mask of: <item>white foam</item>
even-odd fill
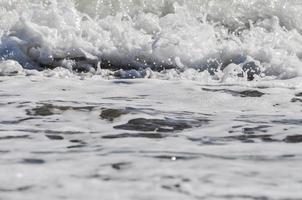
[[[5,59],[17,60],[24,68],[38,68],[42,65],[49,66],[49,65],[66,67],[62,61],[64,58],[87,57],[90,61],[105,59],[122,68],[126,66],[146,68],[173,66],[179,68],[194,68],[201,70],[224,67],[231,63],[242,64],[249,58],[258,63],[266,76],[272,76],[283,79],[301,76],[302,42],[301,28],[302,22],[301,11],[302,5],[299,1],[241,0],[223,1],[219,0],[205,1],[194,0],[186,1],[181,0],[175,1],[166,0],[162,1],[147,1],[143,0],[131,1],[108,0],[104,1],[96,0],[58,1],[54,0],[41,2],[34,0],[20,1],[11,0],[0,2],[0,13],[2,17],[0,21],[1,32],[0,55]]]
[[[22,66],[17,62],[13,60],[4,60],[6,61],[1,61],[0,64],[0,76],[6,76],[20,74],[23,70]]]

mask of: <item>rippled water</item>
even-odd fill
[[[35,199],[84,199],[121,200],[174,199],[287,200],[302,200],[302,146],[302,106],[302,37],[302,2],[285,0],[175,0],[64,0],[0,0],[0,200]]]
[[[97,77],[82,80],[54,78],[17,76],[13,78],[1,77],[0,104],[0,144],[1,163],[0,168],[0,187],[1,199],[77,199],[242,199],[300,199],[302,194],[299,189],[302,183],[301,168],[302,159],[301,148],[302,137],[301,132],[301,88],[296,85],[301,79],[289,81],[256,83],[248,85],[235,84],[231,85],[203,84],[198,82],[147,80],[103,80]],[[274,88],[267,87],[274,83]]]

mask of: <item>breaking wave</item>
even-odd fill
[[[16,65],[21,66],[25,69],[35,69],[40,70],[61,67],[78,71],[87,71],[95,73],[100,69],[119,70],[116,74],[121,77],[144,77],[150,71],[176,70],[180,73],[186,73],[191,70],[207,73],[214,76],[221,73],[242,77],[252,80],[256,77],[274,77],[278,79],[287,79],[302,75],[302,3],[296,0],[162,0],[56,0],[0,0],[0,55],[2,59],[0,75],[4,68],[20,69]]]

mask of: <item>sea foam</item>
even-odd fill
[[[263,77],[268,76],[285,79],[301,76],[302,42],[302,18],[301,13],[302,5],[299,1],[255,0],[234,0],[230,1],[218,0],[192,0],[188,1],[180,0],[175,1],[165,0],[161,1],[131,0],[85,0],[67,1],[47,0],[43,1],[31,0],[10,0],[6,1],[2,0],[0,4],[0,35],[1,39],[0,48],[0,54],[3,60],[14,60],[27,69],[39,69],[62,67],[79,71],[98,72],[98,67],[113,70],[139,70],[150,69],[156,71],[161,71],[169,69],[176,69],[181,73],[189,69],[193,69],[199,72],[206,71],[212,75],[224,70],[229,64],[236,65],[244,70],[244,76],[253,81],[255,72],[256,76]]]

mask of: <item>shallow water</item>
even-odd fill
[[[301,130],[301,102],[291,102],[302,89],[294,83],[301,82],[301,78],[288,81],[276,81],[273,88],[263,86],[272,84],[272,81],[246,84],[218,85],[187,81],[171,81],[142,79],[119,82],[115,80],[105,80],[98,76],[81,80],[77,78],[57,78],[15,76],[17,77],[1,77],[0,106],[1,113],[0,162],[0,187],[1,199],[34,199],[42,197],[46,199],[185,199],[300,199],[302,195],[299,189],[302,183],[301,166],[302,161],[301,146],[302,139]],[[262,96],[254,95],[256,91],[261,92]]]
[[[302,106],[302,28],[301,14],[302,6],[301,1],[255,0],[191,0],[163,1],[127,0],[62,0],[0,0],[0,200],[21,199],[125,199],[133,200],[154,199],[171,199],[292,200],[301,199],[302,169]]]

